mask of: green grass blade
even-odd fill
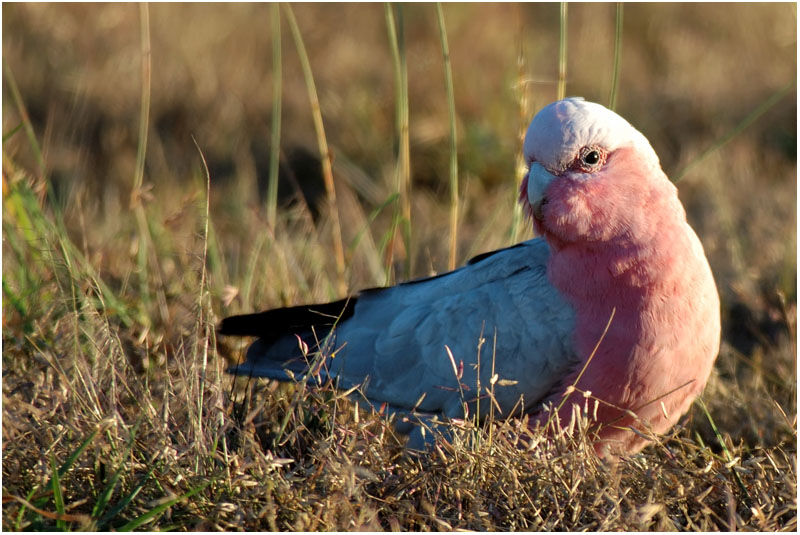
[[[380,205],[374,209],[372,211],[368,217],[366,222],[351,241],[348,248],[349,251],[354,252],[364,235],[369,229],[371,225],[380,213],[388,206],[398,201],[399,197],[399,193],[393,193]]]
[[[99,518],[108,505],[122,473],[125,468],[125,464],[121,464],[109,479],[105,487],[98,497],[91,514],[92,518]]]
[[[56,494],[55,488],[57,487],[60,496],[60,480],[72,466],[77,459],[86,449],[99,433],[100,429],[96,428],[62,464],[57,470],[53,464],[53,475],[49,481],[41,488],[52,488],[55,496]],[[40,487],[36,486],[27,495],[26,500],[35,506],[40,507],[47,503],[48,499],[46,496],[33,501],[33,497],[38,493]],[[23,504],[18,514],[15,527],[19,530],[26,508]],[[55,459],[51,458],[51,463],[55,463]],[[61,497],[62,505],[63,507],[63,497]],[[58,512],[63,514],[63,510]]]
[[[557,99],[560,100],[566,97],[566,83],[567,61],[567,2],[560,2],[559,30],[559,44],[558,75]]]
[[[33,254],[38,254],[39,248],[34,247],[39,237],[37,229],[34,224],[31,212],[28,207],[30,198],[34,195],[28,185],[22,182],[15,182],[8,185],[7,193],[6,191],[3,196],[4,216],[4,224],[6,220],[12,222],[13,229],[4,229],[5,234],[20,234],[23,239],[29,245],[28,250]],[[38,212],[38,205],[33,198],[33,205],[35,212]],[[25,255],[19,254],[20,260]]]
[[[33,128],[32,124],[14,76],[12,70],[8,64],[4,59],[3,63],[5,78],[11,93],[14,103],[21,118],[33,154],[39,168],[40,178],[44,179],[46,172],[46,168],[42,151]]]
[[[400,194],[400,202],[392,222],[392,230],[386,257],[387,285],[391,282],[394,245],[398,229],[402,230],[406,248],[405,277],[411,276],[412,264],[411,231],[410,225],[411,211],[410,197],[411,193],[409,113],[406,50],[404,36],[402,6],[385,3],[385,13],[395,74],[396,96],[396,113],[398,145],[395,191]]]
[[[15,219],[20,221],[14,214],[22,213],[25,218],[24,211],[17,206],[12,207],[12,203],[19,200],[17,195],[6,196],[5,213],[6,217],[2,225],[4,242],[9,245],[10,251],[5,252],[7,261],[2,280],[2,286],[4,298],[4,306],[11,306],[23,321],[23,334],[30,334],[33,329],[33,303],[28,303],[28,298],[38,292],[43,278],[40,268],[30,261],[37,256],[37,250],[26,246],[31,241],[24,235],[26,231],[13,224]]]
[[[140,107],[137,152],[134,177],[134,195],[138,195],[142,187],[148,134],[151,87],[151,52],[150,39],[149,8],[147,3],[140,3],[141,69],[142,78],[141,83]]]
[[[5,143],[10,139],[20,130],[26,127],[24,121],[21,121],[18,125],[13,128],[8,132],[3,135],[2,139],[2,143]]]
[[[151,55],[149,13],[148,3],[140,3],[141,73],[141,87],[138,141],[133,184],[131,192],[130,205],[134,210],[139,231],[139,240],[137,254],[138,271],[142,304],[147,308],[152,301],[152,297],[149,285],[148,268],[148,255],[152,242],[142,201],[143,180],[148,133],[151,87]],[[145,314],[143,318],[146,325],[150,324],[149,314]]]
[[[7,299],[9,303],[23,319],[28,317],[28,312],[21,297],[12,290],[7,283],[5,276],[2,280],[2,288],[3,296]],[[25,328],[26,332],[27,332],[30,325]]]
[[[258,266],[262,250],[271,234],[268,231],[259,233],[256,237],[254,242],[254,246],[250,249],[250,253],[240,287],[241,297],[242,302],[245,308],[252,306],[251,298],[255,282],[256,270]]]
[[[119,528],[119,531],[132,531],[160,515],[170,507],[181,501],[187,499],[205,489],[213,480],[208,480],[184,494],[160,505],[137,518],[131,521]]]
[[[64,462],[58,470],[58,476],[63,476],[72,467],[75,462],[83,453],[100,432],[100,428],[99,427],[94,430]]]
[[[612,111],[616,109],[619,82],[621,66],[622,42],[623,14],[624,3],[618,2],[616,6],[615,34],[614,39],[614,55],[611,88],[609,98],[609,107]]]
[[[445,75],[445,84],[448,103],[450,146],[450,244],[448,262],[448,269],[452,270],[456,268],[457,248],[458,218],[458,169],[457,146],[456,117],[452,71],[444,17],[442,10],[441,3],[437,3],[436,7],[443,58]]]
[[[217,232],[213,221],[210,217],[208,220],[207,249],[207,256],[206,260],[209,273],[213,274],[215,279],[225,281],[230,280],[228,265],[219,240],[217,237]]]
[[[13,218],[16,233],[20,232],[28,245],[28,250],[34,255],[34,264],[39,265],[45,264],[52,267],[54,263],[52,257],[46,257],[40,254],[41,251],[50,251],[61,250],[64,256],[64,263],[77,265],[69,277],[74,280],[89,279],[95,282],[101,294],[107,310],[114,313],[125,327],[130,327],[134,322],[126,304],[98,277],[94,268],[69,238],[61,220],[58,209],[54,206],[56,224],[44,212],[35,194],[24,180],[8,184],[8,192],[4,199],[4,204]],[[41,243],[51,244],[46,248],[42,248]]]
[[[517,71],[516,87],[518,122],[518,139],[524,139],[530,119],[530,96],[528,92],[528,79],[526,68],[525,40],[526,35],[521,24],[518,30]],[[523,153],[521,143],[516,150],[515,169],[516,179],[514,183],[514,187],[511,191],[513,196],[509,199],[513,206],[512,220],[507,235],[508,244],[517,243],[521,239],[523,227],[523,216],[522,205],[516,201],[521,181],[526,175],[528,166]]]
[[[284,2],[283,6],[295,43],[305,80],[322,164],[323,177],[327,195],[332,225],[332,234],[337,274],[337,289],[340,295],[347,293],[347,286],[345,278],[345,263],[341,229],[335,190],[332,167],[331,155],[326,138],[317,91],[309,59],[299,27],[290,4]]]
[[[200,156],[203,167],[206,182],[203,239],[203,251],[201,261],[201,274],[197,302],[197,307],[199,331],[195,339],[195,355],[200,354],[202,358],[199,373],[200,385],[205,383],[208,361],[208,345],[209,341],[208,324],[206,313],[209,307],[205,305],[208,294],[207,279],[207,272],[209,244],[211,182],[210,174],[205,157],[197,142],[193,139]],[[204,424],[202,416],[204,403],[205,389],[201,387],[197,396],[197,411],[196,432],[198,436],[202,436]]]
[[[267,191],[267,219],[270,226],[274,228],[277,214],[277,200],[280,154],[282,99],[281,26],[279,5],[276,3],[272,5],[272,27],[273,79],[272,113],[271,124],[270,158]]]
[[[97,528],[100,529],[111,521],[120,512],[127,507],[130,503],[143,488],[146,483],[150,480],[156,468],[155,463],[142,478],[133,490],[128,495],[123,498],[97,522]]]
[[[733,457],[724,440],[715,423],[702,398],[697,398],[697,401],[701,408],[714,433],[718,443],[724,452],[726,461],[730,464],[733,460]],[[731,472],[735,479],[740,490],[743,494],[746,503],[749,508],[752,504],[752,500],[748,492],[737,471],[731,466]]]
[[[60,515],[64,515],[66,511],[60,482],[59,471],[56,467],[56,461],[55,456],[51,453],[50,463],[53,474],[51,478],[51,482],[50,486],[53,494],[53,499],[56,512]],[[67,525],[64,520],[59,519],[55,522],[59,530],[63,531],[67,531]]]
[[[108,505],[121,475],[127,468],[127,464],[123,461],[109,479],[104,489],[98,497],[92,511],[91,518],[98,519]],[[130,433],[125,449],[125,453],[121,458],[128,459],[132,450],[138,430],[142,422],[141,417],[134,425]]]

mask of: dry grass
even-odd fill
[[[292,34],[283,20],[280,208],[271,226],[266,194],[272,110],[272,8],[258,5],[152,5],[149,10],[151,85],[142,85],[142,35],[138,6],[3,4],[3,529],[418,530],[796,530],[796,96],[791,81],[796,79],[796,8],[792,5],[625,5],[618,110],[651,139],[669,175],[676,176],[709,148],[715,149],[688,170],[680,184],[681,195],[708,253],[723,300],[723,348],[705,394],[671,434],[637,455],[610,466],[598,462],[582,443],[556,442],[520,451],[521,422],[514,420],[454,431],[452,440],[423,455],[409,453],[382,416],[361,411],[332,389],[232,380],[221,371],[242,352],[235,342],[214,339],[217,318],[240,311],[337,297],[339,274],[320,164],[296,154],[316,154],[317,137]],[[403,47],[408,75],[411,221],[408,234],[395,234],[403,214],[395,194],[399,162],[395,71],[383,6],[298,5],[293,8],[309,57],[333,165],[348,285],[351,290],[446,268],[450,250],[450,123],[436,9],[427,4],[402,9]],[[515,165],[520,127],[557,92],[559,6],[444,6],[457,119],[459,184],[458,261],[528,234],[514,227]],[[607,103],[613,77],[615,7],[611,5],[569,5],[566,92]],[[144,89],[151,94],[140,220],[132,205]],[[775,104],[740,133],[735,127],[777,93]],[[193,136],[210,167],[210,196]],[[27,111],[34,137],[27,137],[21,103]],[[297,199],[292,180],[303,182],[305,196]]]

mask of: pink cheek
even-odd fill
[[[594,211],[587,201],[587,193],[581,185],[562,183],[551,191],[548,204],[545,208],[546,217],[549,224],[554,227],[558,228],[561,235],[573,239],[588,235],[591,231],[595,217]]]

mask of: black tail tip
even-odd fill
[[[223,319],[218,324],[216,329],[218,334],[228,336],[242,336],[251,335],[252,327],[251,322],[244,319],[244,316],[231,316]]]

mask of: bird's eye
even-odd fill
[[[579,155],[574,164],[576,168],[584,172],[591,173],[597,170],[605,163],[606,153],[602,148],[596,147],[585,147],[580,151]]]
[[[600,156],[599,152],[595,150],[591,150],[582,156],[583,163],[589,166],[593,166],[597,164],[600,160]]]

